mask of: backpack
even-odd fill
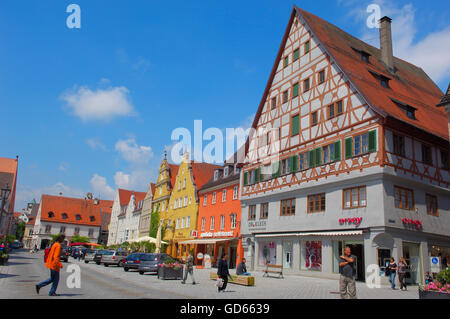
[[[390,265],[386,266],[385,270],[385,274],[388,276],[389,276],[391,272]]]
[[[50,252],[50,248],[46,248],[44,254],[44,262],[47,262],[48,256]]]

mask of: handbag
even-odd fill
[[[218,288],[222,288],[224,283],[223,279],[219,278],[218,277],[216,281],[216,285]]]

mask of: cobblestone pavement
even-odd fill
[[[256,286],[251,287],[229,284],[226,292],[218,294],[214,281],[209,279],[209,273],[216,270],[193,270],[198,285],[192,285],[190,280],[184,285],[179,281],[166,281],[157,279],[157,275],[151,274],[141,275],[135,271],[126,272],[121,268],[113,266],[106,267],[92,263],[87,264],[75,260],[71,258],[69,263],[64,263],[58,291],[62,298],[106,298],[110,299],[127,298],[225,299],[340,299],[338,280],[314,278],[292,275],[285,275],[284,279],[272,278],[264,278],[261,272],[254,273]],[[25,251],[19,251],[12,254],[8,266],[0,266],[0,298],[47,298],[48,287],[43,288],[39,297],[34,290],[34,286],[37,282],[48,278],[48,270],[44,267],[42,252],[35,254],[31,254]],[[397,290],[393,291],[387,286],[377,289],[370,289],[363,283],[357,283],[357,296],[361,299],[418,299],[417,287],[411,287],[407,292]],[[81,272],[81,288],[67,289],[66,279],[68,275],[67,270],[69,264],[79,265]]]

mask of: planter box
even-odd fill
[[[182,280],[183,274],[183,269],[181,266],[180,268],[176,270],[173,268],[163,267],[159,267],[158,270],[158,279],[169,280]]]
[[[255,277],[251,276],[242,276],[232,275],[230,276],[234,279],[233,280],[229,280],[228,283],[241,285],[246,286],[254,286],[255,284]],[[216,272],[210,272],[210,279],[213,280],[217,280],[218,276]]]
[[[450,294],[446,293],[442,293],[433,291],[423,291],[419,290],[419,299],[450,299]]]

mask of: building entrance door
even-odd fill
[[[420,258],[420,246],[419,244],[403,242],[403,255],[408,265],[408,270],[406,276],[406,280],[407,284],[418,285],[416,284],[421,284],[421,278],[420,273],[421,275]]]

